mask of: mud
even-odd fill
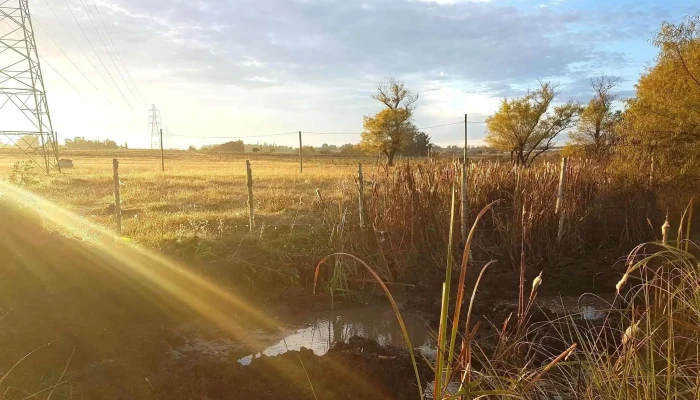
[[[227,287],[225,292],[208,292],[204,286],[193,284],[199,277],[156,262],[147,255],[129,252],[128,244],[113,242],[92,244],[43,230],[32,215],[0,225],[0,369],[5,375],[0,386],[6,399],[53,393],[51,399],[329,399],[418,399],[418,392],[414,373],[391,309],[384,303],[369,307],[328,310],[329,302],[300,288],[256,298]],[[534,317],[537,322],[556,317],[556,309],[545,303],[553,298],[550,287],[561,289],[557,293],[580,293],[588,287],[605,294],[610,291],[607,275],[615,272],[604,262],[583,268],[581,262],[546,268],[540,306]],[[513,309],[512,297],[517,291],[517,275],[507,270],[498,270],[487,277],[478,293],[474,314],[499,324]],[[413,344],[431,355],[430,329],[435,327],[434,316],[438,315],[434,286],[400,293],[406,300],[403,304]],[[576,297],[564,297],[577,310],[595,320],[598,310],[594,304],[579,304]],[[425,362],[419,363],[422,382],[427,382],[431,371]],[[540,271],[535,267],[528,269],[529,280]],[[473,270],[468,278],[471,286],[474,281]]]

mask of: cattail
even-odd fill
[[[622,341],[623,346],[627,346],[637,335],[639,331],[638,324],[639,326],[639,322],[636,323],[631,325],[627,328],[623,334]]]
[[[619,294],[621,289],[626,283],[629,277],[629,273],[625,273],[618,283],[616,285],[616,289],[618,294]]]
[[[662,242],[665,246],[667,243],[668,232],[670,229],[670,224],[668,220],[668,215],[665,222],[661,228],[662,232]]]
[[[539,275],[533,280],[532,285],[532,289],[531,294],[534,294],[537,290],[540,285],[541,285],[542,281],[542,275],[543,271],[541,271]]]

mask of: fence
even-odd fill
[[[460,203],[455,206],[456,222],[467,227],[485,205],[498,200],[490,215],[479,228],[474,244],[475,254],[484,258],[500,255],[516,263],[522,249],[531,260],[547,261],[561,254],[580,254],[612,243],[631,242],[649,238],[648,218],[654,219],[653,191],[646,185],[647,177],[631,178],[617,177],[601,165],[588,160],[562,160],[561,164],[547,162],[528,168],[516,167],[508,163],[485,161],[475,162],[465,166],[456,162],[406,161],[393,168],[374,165],[371,172],[364,171],[362,163],[358,163],[355,178],[350,173],[345,179],[355,181],[328,193],[316,188],[305,193],[305,206],[296,208],[297,217],[306,221],[298,224],[272,225],[266,221],[258,222],[254,199],[264,199],[265,194],[256,193],[256,163],[247,160],[239,166],[247,173],[245,183],[232,190],[247,194],[247,220],[246,231],[262,237],[271,234],[300,235],[300,226],[308,226],[315,235],[325,235],[331,249],[338,251],[348,251],[381,258],[388,277],[395,278],[411,269],[410,263],[421,258],[429,264],[444,265],[451,211],[451,192],[456,189]],[[118,175],[115,174],[115,195],[118,195]]]

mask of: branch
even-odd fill
[[[683,57],[680,49],[680,45],[677,43],[675,43],[676,52],[678,53],[678,56],[686,72],[696,84],[700,87],[700,82],[690,71]]]

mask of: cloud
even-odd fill
[[[370,99],[377,81],[390,77],[405,79],[410,88],[422,94],[417,114],[417,124],[427,126],[450,122],[465,112],[489,115],[502,97],[520,95],[537,84],[537,78],[561,84],[562,97],[587,98],[585,84],[590,76],[625,71],[624,79],[634,79],[650,56],[631,52],[629,44],[649,50],[646,41],[662,19],[672,19],[676,13],[670,6],[651,8],[629,2],[590,8],[585,1],[478,0],[195,0],[95,0],[125,63],[150,102],[176,109],[172,129],[199,129],[222,130],[236,124],[266,131],[298,129],[356,131],[361,128],[362,116],[374,112],[378,105]],[[116,102],[121,102],[111,81],[98,77],[44,2],[33,2],[31,11],[49,33],[101,88]],[[118,77],[79,0],[67,1],[119,83]],[[51,2],[58,16],[66,24],[95,65],[99,64],[63,2]],[[45,37],[39,44],[43,55],[53,62],[61,55]],[[226,111],[227,117],[194,119],[186,114],[207,115],[214,106]],[[445,128],[444,138],[459,137],[459,126]],[[70,79],[83,79],[78,75],[63,72]],[[95,130],[76,122],[76,129]],[[442,134],[439,129],[433,136],[439,140]],[[273,110],[276,118],[266,118]]]
[[[265,67],[266,83],[302,82],[325,85],[349,79],[370,81],[389,76],[420,74],[430,77],[440,75],[443,80],[467,80],[473,82],[491,82],[494,92],[501,92],[508,84],[570,73],[573,65],[603,64],[611,66],[625,63],[625,55],[616,51],[599,49],[597,45],[611,35],[631,35],[634,30],[634,20],[646,17],[642,11],[631,10],[628,23],[607,27],[604,34],[598,32],[597,25],[588,31],[583,27],[594,21],[580,11],[532,8],[526,9],[489,2],[462,1],[432,2],[396,0],[377,0],[369,4],[354,0],[308,0],[304,1],[240,0],[226,2],[145,0],[111,0],[100,3],[115,38],[132,68],[157,68],[174,78],[186,78],[195,83],[249,86],[253,81],[249,69]],[[68,10],[62,9],[63,18],[69,18]]]

